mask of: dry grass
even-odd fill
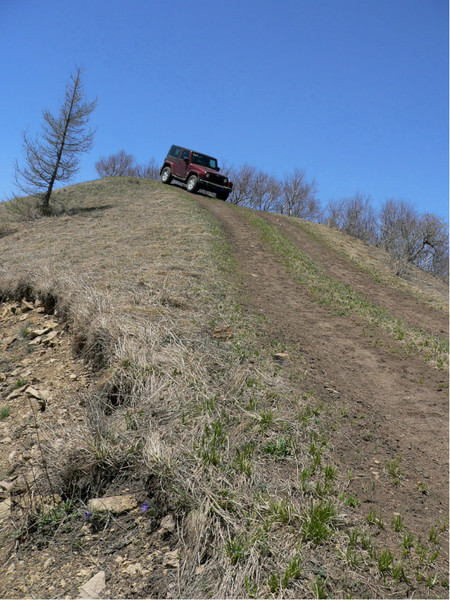
[[[448,286],[444,281],[411,264],[404,267],[403,277],[396,276],[397,269],[388,252],[380,248],[375,247],[336,229],[319,224],[296,219],[296,224],[318,239],[325,245],[336,251],[344,258],[350,261],[363,271],[369,273],[375,281],[384,286],[400,289],[413,294],[421,301],[433,308],[448,313]]]
[[[302,395],[281,374],[272,357],[275,347],[262,350],[257,342],[258,317],[243,316],[236,298],[239,286],[232,259],[219,229],[191,198],[173,188],[168,189],[150,181],[112,178],[71,187],[57,192],[67,198],[72,213],[16,225],[16,230],[1,239],[0,293],[4,296],[34,296],[56,304],[56,312],[70,325],[75,347],[95,369],[106,373],[102,387],[85,396],[86,424],[73,423],[56,440],[48,430],[45,441],[50,480],[59,495],[81,505],[91,496],[115,492],[128,486],[145,491],[157,518],[170,512],[177,517],[181,561],[176,595],[180,597],[326,597],[331,596],[401,594],[408,588],[403,580],[395,582],[389,564],[383,572],[376,568],[382,552],[371,539],[370,526],[357,520],[346,497],[346,478],[332,461],[327,409],[306,388]],[[226,325],[225,340],[213,333]]]

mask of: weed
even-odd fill
[[[209,425],[210,424],[205,424],[204,431],[198,453],[205,464],[210,464],[217,466],[221,461],[222,453],[226,440],[226,435],[224,431],[224,427],[222,421],[218,420]]]
[[[404,526],[403,519],[400,514],[396,514],[398,515],[395,515],[391,523],[392,527],[395,532],[399,532],[403,530]]]
[[[326,539],[331,536],[332,532],[330,526],[336,514],[336,509],[331,501],[322,501],[318,502],[312,502],[303,517],[301,530],[303,538],[307,541],[310,541],[317,545],[321,543]]]
[[[263,410],[260,414],[260,423],[263,429],[267,427],[273,423],[274,417],[273,411],[269,409],[270,410]]]
[[[2,406],[0,410],[0,421],[6,419],[10,414],[10,407],[8,406]]]
[[[328,588],[324,579],[319,575],[315,579],[310,585],[310,588],[314,598],[319,599],[326,599],[331,597]]]
[[[429,541],[433,543],[438,544],[439,542],[438,532],[436,528],[434,527],[432,527],[429,534]]]
[[[425,581],[428,587],[431,589],[437,584],[438,580],[438,573],[435,573],[433,577],[429,576],[426,576]]]
[[[244,586],[245,584],[245,589],[249,598],[256,598],[257,596],[257,591],[258,587],[256,583],[251,583],[250,579],[247,575],[245,578]]]
[[[414,537],[412,533],[408,532],[407,531],[404,535],[402,540],[403,554],[405,557],[409,555],[412,547],[414,543]]]
[[[382,551],[378,558],[377,563],[380,574],[384,575],[390,571],[393,563],[394,557],[389,549],[387,549]]]
[[[429,486],[426,484],[422,482],[418,482],[416,485],[416,489],[422,494],[425,495],[429,495]]]
[[[237,536],[230,540],[226,542],[226,550],[229,557],[232,565],[235,565],[244,558],[247,550],[247,545],[245,537],[241,536]]]
[[[268,454],[271,454],[275,459],[280,460],[292,454],[291,447],[292,441],[284,437],[282,438],[278,438],[274,441],[270,441],[263,447],[263,451]]]
[[[386,461],[385,465],[388,473],[393,479],[394,485],[398,485],[403,477],[399,463],[398,459],[393,459],[389,461]]]
[[[402,581],[406,581],[406,577],[404,569],[404,565],[401,563],[396,563],[396,564],[392,566],[391,573],[395,583],[398,584]]]
[[[371,510],[368,515],[366,519],[369,524],[377,525],[380,529],[384,529],[384,524],[381,517],[377,515],[374,511]]]
[[[345,497],[345,503],[349,506],[353,508],[356,508],[359,504],[359,500],[357,497],[350,495]]]
[[[290,561],[286,568],[281,580],[281,584],[282,588],[286,588],[291,580],[294,579],[294,580],[299,578],[301,574],[302,561],[300,552],[296,552],[292,559]]]
[[[281,587],[281,582],[280,577],[276,574],[272,572],[269,576],[267,581],[270,591],[274,594],[278,592]]]
[[[251,473],[252,464],[251,459],[255,450],[255,443],[252,441],[243,444],[241,448],[236,448],[236,455],[233,464],[237,468],[238,472],[245,475],[249,477]]]
[[[13,384],[12,389],[13,390],[15,390],[23,387],[27,385],[27,381],[24,379],[20,379],[20,378]]]
[[[19,335],[22,339],[26,339],[30,337],[31,333],[31,330],[25,325],[21,327],[19,331]]]
[[[359,567],[363,560],[360,554],[353,549],[349,546],[348,546],[346,550],[345,557],[346,562],[352,567],[355,568]]]
[[[285,524],[291,523],[294,518],[292,508],[287,501],[287,500],[283,499],[279,501],[271,501],[269,505],[269,513],[275,521]]]

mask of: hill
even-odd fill
[[[30,222],[10,222],[0,240],[0,390],[1,396],[0,493],[2,597],[296,597],[446,597],[448,593],[448,310],[446,285],[414,268],[405,280],[393,276],[386,253],[323,226],[242,208],[144,179],[110,178],[63,188],[54,195],[70,209],[61,215]]]

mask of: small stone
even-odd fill
[[[29,332],[29,336],[32,340],[33,339],[37,337],[41,337],[50,331],[49,329],[45,328],[43,329],[38,329],[32,330]]]
[[[51,333],[46,334],[42,341],[46,345],[51,345],[51,346],[55,345],[55,341],[57,336],[58,336],[58,332],[54,331],[49,332]]]
[[[17,338],[17,336],[7,336],[9,337],[5,337],[2,341],[2,343],[4,346],[6,348],[12,344]]]
[[[173,551],[169,552],[164,555],[163,560],[163,566],[169,568],[177,568],[179,565],[179,551],[180,550],[176,549]]]
[[[129,494],[121,496],[115,496],[89,499],[87,508],[90,512],[97,511],[111,512],[115,514],[120,514],[131,510],[137,507],[138,503],[135,497]]]
[[[91,599],[97,599],[101,597],[100,595],[104,590],[106,586],[105,581],[105,571],[101,571],[95,575],[88,581],[84,585],[80,587],[79,594],[78,598]]]
[[[175,522],[172,515],[169,514],[162,519],[160,525],[159,533],[170,533],[174,531],[175,527]]]
[[[24,312],[34,310],[34,304],[31,303],[23,299],[20,307],[23,313]]]
[[[27,386],[28,385],[24,385],[10,393],[6,398],[7,401],[12,400],[18,397],[19,397],[24,393]]]
[[[10,516],[11,504],[11,500],[8,498],[0,503],[0,522],[6,519]]]

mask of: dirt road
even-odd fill
[[[313,300],[307,290],[287,273],[281,261],[261,239],[260,233],[249,223],[244,214],[228,204],[202,197],[198,202],[219,221],[226,232],[245,283],[246,303],[249,309],[264,314],[268,320],[267,339],[274,339],[288,347],[299,346],[302,356],[301,365],[291,364],[287,369],[308,371],[306,385],[320,397],[327,397],[332,406],[344,416],[341,426],[333,437],[334,452],[349,473],[350,491],[358,497],[365,511],[373,510],[388,519],[400,511],[411,530],[426,536],[431,528],[446,518],[448,513],[448,411],[446,374],[413,355],[408,356],[396,349],[393,341],[385,332],[377,330],[375,338],[367,333],[362,322],[348,316],[337,316]],[[262,217],[281,228],[284,234],[334,278],[349,285],[376,304],[398,317],[444,336],[448,331],[446,316],[430,308],[411,295],[377,283],[369,276],[287,220],[265,212]],[[396,469],[401,481],[394,486],[386,471]]]

